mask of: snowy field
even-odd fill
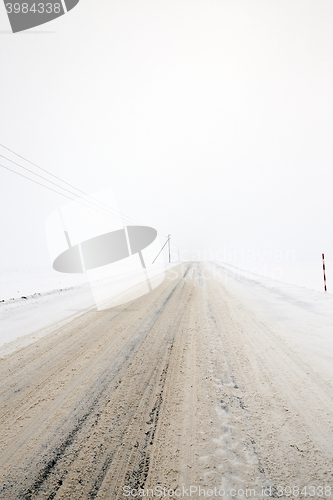
[[[49,264],[49,266],[24,268],[16,267],[0,269],[0,300],[6,301],[10,299],[15,299],[41,293],[49,292],[53,290],[69,288],[87,283],[87,279],[85,275],[79,274],[69,274],[56,272]]]

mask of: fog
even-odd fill
[[[314,262],[320,271],[321,252],[333,260],[332,218],[333,100],[333,3],[320,0],[255,0],[99,1],[82,0],[71,12],[42,27],[12,35],[4,6],[0,4],[0,142],[54,174],[88,193],[112,189],[122,212],[166,234],[171,233],[174,256],[178,246],[183,259],[216,259],[242,266],[273,262]],[[69,200],[0,168],[1,221],[1,267],[49,265],[44,225],[49,214]],[[27,173],[0,157],[0,163],[23,173]],[[18,161],[12,154],[0,147],[0,154]]]

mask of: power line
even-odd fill
[[[55,175],[43,168],[26,158],[7,147],[2,144],[0,144],[0,146],[6,149],[21,158],[54,178],[55,178],[60,181],[84,195],[96,201],[95,199],[83,191],[57,176]],[[101,202],[98,202],[101,204],[106,206],[109,210],[117,212],[127,219],[127,220],[136,222],[140,224],[142,224],[140,222],[117,211],[113,209],[107,205]],[[60,187],[64,190],[65,188]],[[49,181],[46,179],[48,182],[52,182],[50,181]],[[77,196],[76,193],[75,196]],[[39,174],[34,174],[37,175]]]
[[[0,143],[0,146],[26,161],[27,162],[68,186],[89,198],[93,200],[93,203],[88,200],[84,200],[95,205],[98,204],[106,207],[108,212],[109,211],[117,213],[117,217],[130,223],[134,222],[142,225],[142,223],[114,209],[108,205],[104,203],[97,200],[83,191],[45,169],[14,151],[6,146]],[[25,167],[2,155],[0,156],[9,161],[37,176],[50,183],[66,191],[75,196],[79,197],[81,199],[85,199],[80,196],[57,184]],[[28,177],[25,178],[29,179]]]
[[[54,189],[33,179],[10,168],[1,164],[0,163],[0,167],[1,167],[15,174],[43,187],[63,196],[92,210],[97,211],[109,217],[114,218],[114,215],[106,214],[89,206],[88,206],[84,203]]]
[[[60,185],[52,181],[24,166],[0,154],[1,157],[34,175],[69,193],[73,196],[77,197],[86,202],[84,203],[80,202],[76,199],[34,180],[29,177],[19,173],[14,170],[4,166],[5,165],[0,165],[2,167],[16,174],[52,191],[91,209],[110,216],[111,217],[121,219],[122,222],[132,223],[135,222],[142,225],[142,223],[132,218],[125,215],[106,204],[97,200],[83,191],[79,189],[43,168],[34,163],[2,144],[0,146],[6,149],[26,161],[43,171],[52,177],[57,179],[77,191],[83,194],[88,198],[92,199],[94,201],[92,202]],[[97,209],[85,204],[87,203],[94,205]],[[104,205],[107,209],[103,208]],[[164,236],[164,234],[158,233]]]
[[[74,193],[66,188],[50,180],[26,167],[25,167],[18,163],[0,154],[0,158],[1,157],[10,162],[25,170],[34,175],[53,185],[58,187],[63,190],[97,207],[101,210],[101,207],[97,204],[95,199],[87,194],[86,196],[94,200],[94,202],[90,202],[89,200],[86,200],[76,193]],[[112,216],[120,219],[119,215],[111,214],[110,210],[108,208],[107,212],[109,212]],[[103,207],[102,209],[105,213],[106,211]],[[97,202],[99,203],[103,205],[105,205],[101,202]]]
[[[67,198],[75,201],[85,206],[84,204],[79,201],[72,198],[67,195],[56,190],[37,181],[28,177],[23,174],[20,173],[1,164],[0,163],[0,167],[1,167],[10,171],[16,174],[33,182],[54,192],[63,196]]]
[[[111,216],[115,218],[116,217],[120,218],[119,216],[109,213],[105,209],[101,209],[97,204],[84,199],[84,198],[52,181],[51,181],[40,175],[21,165],[14,161],[7,158],[0,154],[0,158],[1,157],[10,162],[29,172],[46,181],[73,195],[97,207],[97,209],[85,204],[85,206],[101,213]],[[64,194],[60,192],[59,191],[53,190],[53,191],[58,193],[59,194]],[[29,177],[23,176],[29,180],[34,180]],[[38,183],[42,186],[47,187],[44,184]],[[75,201],[78,201],[74,198],[69,198]],[[15,173],[16,173],[14,170],[8,169]],[[100,211],[103,210],[104,212]]]

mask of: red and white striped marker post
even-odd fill
[[[324,284],[324,289],[326,293],[327,291],[326,280],[325,267],[324,254],[322,254],[323,268]]]

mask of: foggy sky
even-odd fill
[[[298,259],[316,260],[324,250],[330,259],[333,254],[333,203],[332,199],[333,127],[333,2],[318,0],[176,0],[102,0],[82,0],[70,13],[48,24],[25,33],[11,34],[4,6],[0,4],[0,142],[90,194],[105,188],[113,189],[121,211],[165,233],[171,233],[174,244],[187,251],[222,253],[227,261],[234,262],[247,252],[254,259],[277,252],[285,256],[292,251]],[[50,213],[67,201],[63,198],[0,168],[1,231],[1,267],[49,263],[43,222]],[[0,154],[10,154],[0,148]]]

